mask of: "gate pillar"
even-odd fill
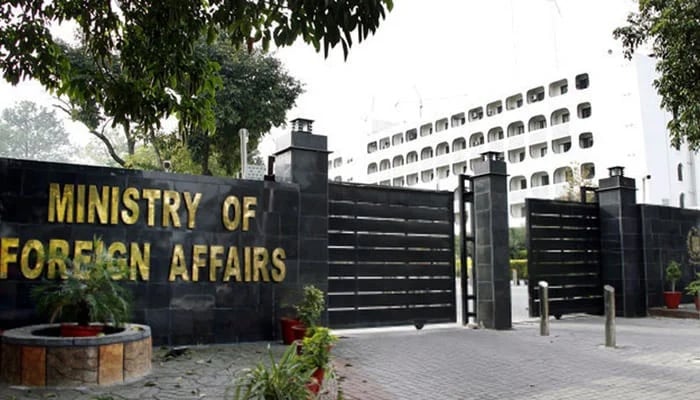
[[[474,195],[475,246],[474,278],[476,282],[476,304],[477,320],[487,329],[510,329],[512,324],[509,262],[509,246],[507,182],[506,163],[499,159],[499,152],[482,153],[482,160],[474,165],[473,189]]]
[[[643,265],[639,224],[639,213],[636,202],[636,193],[635,180],[624,176],[622,167],[609,167],[610,177],[600,180],[598,192],[601,247],[601,274],[603,283],[615,287],[616,305],[616,314],[626,317],[641,317],[646,316],[645,294],[643,284]]]
[[[277,307],[286,307],[280,313],[294,314],[291,306],[300,300],[303,286],[311,284],[328,293],[328,164],[327,137],[311,133],[311,120],[297,119],[292,122],[292,132],[277,139],[274,169],[276,181],[299,184],[299,202],[298,219],[294,216],[282,216],[282,230],[288,232],[288,236],[297,238],[298,265],[287,265],[287,276],[284,284],[286,293],[295,293],[295,295],[282,294],[278,301]],[[324,321],[328,315],[324,313]]]

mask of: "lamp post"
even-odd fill
[[[241,161],[241,165],[240,178],[245,178],[245,174],[247,167],[247,149],[248,137],[249,131],[245,128],[240,128],[238,134],[239,132],[240,143]]]

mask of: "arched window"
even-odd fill
[[[680,162],[677,167],[677,177],[678,181],[683,181],[683,166]]]
[[[685,208],[684,193],[681,193],[679,196],[679,207],[681,208]]]
[[[390,169],[391,165],[390,161],[387,159],[385,159],[381,161],[379,166],[379,170],[382,171]]]
[[[376,163],[373,163],[369,164],[367,172],[368,174],[372,174],[377,172],[377,165]]]
[[[418,160],[418,156],[416,152],[414,151],[410,152],[409,152],[406,157],[406,164],[415,162]]]

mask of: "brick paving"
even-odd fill
[[[540,337],[537,322],[516,323],[510,331],[492,331],[457,327],[439,328],[427,327],[421,331],[409,330],[363,333],[349,331],[339,332],[343,337],[334,349],[336,369],[345,400],[458,399],[636,399],[643,398],[666,399],[700,399],[700,321],[661,318],[617,319],[617,349],[604,348],[603,318],[586,316],[551,321],[551,337]],[[72,399],[223,399],[231,387],[234,375],[243,368],[253,366],[267,356],[267,346],[264,342],[238,345],[193,347],[186,355],[164,360],[165,349],[154,350],[153,372],[144,379],[131,383],[106,387],[87,387],[75,389],[34,389],[0,386],[0,400],[43,399],[67,400]],[[271,351],[277,357],[285,350],[282,345],[271,345]]]

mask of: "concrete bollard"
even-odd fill
[[[540,336],[549,336],[549,315],[548,292],[548,283],[545,281],[541,281],[537,284],[539,285],[540,303]]]
[[[616,347],[615,321],[615,288],[609,285],[605,285],[604,288],[605,321],[605,347]]]
[[[512,272],[512,277],[513,283],[515,286],[519,286],[518,273],[516,269],[513,269]]]

